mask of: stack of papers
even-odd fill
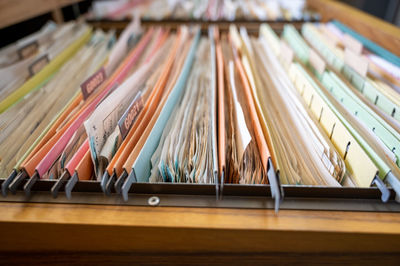
[[[2,67],[20,64],[14,52],[33,39],[38,43],[38,51],[26,57],[30,60],[40,55],[41,46],[48,47],[49,63],[27,81],[24,71],[15,70],[9,80],[24,83],[5,98],[0,117],[0,172],[3,178],[9,176],[2,186],[3,194],[18,189],[23,182],[27,193],[38,179],[57,180],[52,190],[55,196],[63,184],[69,198],[76,181],[95,180],[106,194],[116,191],[127,201],[130,188],[136,183],[174,183],[211,184],[218,190],[225,184],[252,185],[269,185],[273,196],[279,201],[281,194],[280,185],[339,187],[378,187],[382,193],[382,201],[388,201],[388,185],[400,194],[400,108],[399,84],[400,68],[397,57],[381,52],[383,48],[370,48],[335,23],[319,24],[305,23],[300,32],[288,23],[279,37],[267,24],[261,25],[258,37],[249,35],[245,28],[230,27],[227,33],[211,26],[207,34],[202,34],[198,27],[180,26],[176,31],[161,27],[141,28],[136,19],[125,30],[116,43],[112,32],[92,31],[87,25],[73,23],[56,27],[50,24],[28,38],[2,50]]]

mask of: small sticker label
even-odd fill
[[[368,59],[364,56],[358,55],[348,48],[345,49],[344,59],[345,63],[353,69],[363,77],[366,77],[368,70]]]
[[[350,49],[351,50],[355,53],[357,54],[361,54],[363,47],[363,45],[359,41],[348,34],[345,34],[343,38],[343,42],[345,47]]]
[[[125,139],[125,138],[132,126],[138,115],[143,108],[144,104],[141,96],[141,92],[139,91],[138,93],[122,116],[118,123],[122,138]]]
[[[50,61],[48,56],[49,55],[45,54],[44,55],[35,60],[28,68],[31,77],[32,76],[34,75],[43,69],[49,62]]]
[[[321,75],[324,73],[326,65],[325,61],[313,50],[315,49],[310,49],[309,57],[309,61],[310,63],[319,74]]]
[[[320,28],[322,32],[325,37],[324,40],[326,40],[332,47],[336,47],[340,42],[339,38],[324,25],[320,27]]]
[[[106,73],[104,67],[102,67],[92,75],[85,81],[81,84],[81,90],[83,95],[84,101],[106,80]]]
[[[293,61],[294,53],[292,49],[287,45],[285,41],[281,40],[280,43],[280,57],[284,64],[288,65]]]
[[[29,43],[28,43],[21,47],[17,50],[17,53],[20,59],[24,59],[31,56],[36,53],[38,52],[39,45],[37,41],[33,41]]]

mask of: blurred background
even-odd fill
[[[395,25],[400,26],[400,0],[340,0],[340,1],[355,7],[365,12],[380,18]]]
[[[44,13],[39,16],[31,16],[35,18],[26,20],[10,26],[4,25],[0,22],[0,35],[6,37],[0,38],[0,48],[38,30],[49,20],[55,20],[60,19],[64,21],[74,20],[82,15],[92,11],[94,4],[100,5],[111,4],[115,3],[115,5],[127,0],[120,1],[116,0],[112,1],[108,0],[84,0],[82,1],[69,1],[71,2],[77,2],[73,4],[68,4],[68,1],[65,1],[67,4],[58,11],[51,10]],[[361,10],[395,25],[400,26],[400,0],[337,0],[355,7]],[[19,1],[6,0],[1,3],[3,5],[15,3]],[[290,1],[295,5],[298,1],[293,0],[286,0],[285,3],[291,3]],[[22,1],[24,2],[37,2],[32,0],[28,1]],[[308,0],[302,0],[306,3]],[[136,0],[130,0],[134,2]]]

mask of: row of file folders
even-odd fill
[[[305,23],[298,32],[291,24],[286,24],[280,37],[266,23],[260,26],[258,36],[248,35],[246,29],[232,25],[224,32],[213,26],[203,33],[196,27],[182,25],[176,31],[161,27],[142,28],[136,21],[129,24],[116,41],[113,32],[94,31],[85,23],[71,22],[63,25],[47,24],[40,31],[0,50],[1,101],[0,106],[0,142],[2,189],[3,196],[23,188],[28,195],[37,180],[56,180],[51,190],[55,198],[62,187],[69,198],[76,182],[94,180],[106,194],[115,192],[128,201],[129,189],[137,183],[172,183],[213,184],[219,194],[225,184],[269,186],[277,208],[282,198],[282,185],[337,187],[378,187],[383,202],[388,200],[392,191],[400,195],[400,59],[337,21],[326,23]]]
[[[305,0],[258,0],[254,1],[238,0],[202,0],[198,1],[186,0],[165,1],[163,0],[133,0],[129,1],[123,0],[102,0],[98,1],[93,1],[91,9],[87,16],[88,19],[104,19],[116,21],[126,19],[130,19],[136,16],[140,16],[143,20],[153,20],[160,21],[168,19],[174,20],[229,21],[247,20],[250,21],[284,21],[302,21],[319,20],[319,14],[307,9]]]

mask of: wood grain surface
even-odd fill
[[[50,12],[68,5],[69,5],[82,1],[80,0],[0,0],[0,28],[3,28],[40,15]]]
[[[400,213],[375,213],[324,211],[297,211],[283,210],[277,215],[271,210],[153,207],[115,206],[58,204],[0,203],[0,234],[7,245],[2,245],[2,251],[91,251],[180,252],[184,253],[205,252],[308,252],[316,253],[327,252],[356,252],[360,253],[379,252],[400,252]]]

